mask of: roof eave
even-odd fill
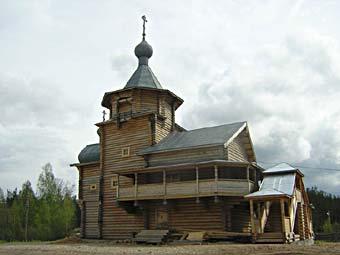
[[[250,200],[259,200],[266,199],[264,200],[272,199],[289,198],[293,197],[287,194],[273,195],[266,195],[254,196],[250,196],[251,194],[248,195],[244,196],[245,199]]]
[[[101,162],[99,161],[90,161],[92,162],[80,163],[74,163],[70,164],[70,167],[78,167],[90,165],[98,164]]]
[[[184,101],[184,100],[169,90],[165,89],[154,88],[146,87],[128,87],[130,88],[125,88],[118,90],[107,92],[106,91],[104,95],[101,104],[102,106],[107,108],[110,109],[110,107],[109,98],[112,94],[130,90],[145,90],[158,91],[170,94],[170,95],[176,99],[177,103],[175,108],[177,109]]]

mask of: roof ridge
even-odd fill
[[[241,122],[236,122],[223,124],[209,127],[195,128],[197,129],[186,130],[190,132],[191,131],[193,131],[205,129],[213,128],[225,126],[228,125],[239,124],[243,123],[241,124],[247,123],[247,121],[239,121]]]
[[[90,144],[85,145],[88,146],[99,145],[99,143],[94,143]]]

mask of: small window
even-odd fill
[[[126,147],[122,148],[122,157],[126,157],[130,156],[130,147]]]
[[[90,184],[90,190],[92,191],[96,190],[96,184],[92,184],[91,186]]]
[[[117,178],[113,177],[111,179],[111,186],[112,188],[116,188],[117,184],[118,186]]]

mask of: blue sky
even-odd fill
[[[147,40],[153,46],[154,54],[149,64],[163,86],[183,98],[186,102],[177,110],[177,122],[188,129],[247,120],[250,127],[258,161],[271,163],[286,162],[297,165],[317,167],[321,169],[300,169],[305,173],[307,186],[316,185],[329,192],[340,194],[340,172],[326,170],[323,168],[340,168],[340,38],[338,14],[340,10],[340,1],[117,1],[11,1],[1,0],[0,5],[0,100],[1,107],[0,130],[0,185],[4,190],[20,186],[27,178],[35,183],[42,165],[50,161],[58,177],[63,178],[73,184],[77,184],[77,171],[68,165],[77,161],[77,155],[84,145],[98,141],[95,123],[101,120],[101,100],[104,92],[123,88],[138,64],[132,50],[141,41],[142,15],[148,15]]]

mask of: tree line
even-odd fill
[[[317,187],[307,188],[307,191],[310,201],[312,209],[312,217],[314,232],[327,232],[325,233],[340,232],[340,197],[320,190]]]
[[[50,163],[42,167],[42,171],[38,179],[36,192],[34,192],[31,184],[28,180],[23,184],[21,190],[7,191],[6,196],[0,187],[0,240],[14,241],[15,240],[21,241],[40,240],[54,240],[67,236],[78,224],[76,198],[73,194],[73,187],[63,182],[62,180],[55,177]]]

